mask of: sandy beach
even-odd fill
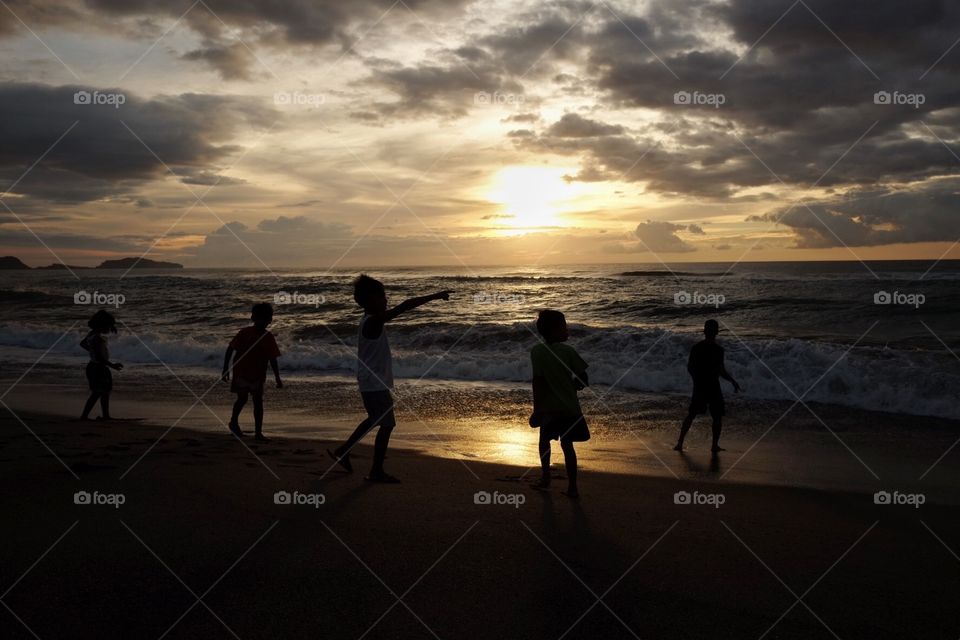
[[[649,472],[667,449],[656,435],[621,459],[623,445],[597,437],[582,446],[581,500],[564,497],[561,465],[551,491],[534,491],[527,447],[508,454],[517,456],[511,464],[457,454],[449,439],[429,449],[412,425],[405,435],[403,418],[386,466],[404,480],[397,486],[371,485],[362,481],[370,449],[359,450],[352,476],[332,467],[323,450],[352,424],[268,409],[268,445],[232,439],[217,422],[223,398],[193,409],[171,428],[189,404],[145,401],[117,394],[115,414],[144,418],[136,421],[82,423],[68,416],[73,396],[27,384],[5,399],[1,444],[7,541],[0,555],[7,590],[2,599],[9,611],[6,638],[96,637],[557,638],[955,638],[959,630],[952,596],[960,586],[960,521],[951,500],[928,499],[921,507],[875,504],[871,492],[815,489],[743,481],[712,467],[705,437],[691,441],[691,452],[665,461],[681,473]],[[650,458],[630,473],[604,471],[603,458],[626,461]],[[719,464],[729,466],[749,444],[733,437]],[[770,448],[751,469],[777,464]],[[934,485],[952,484],[945,463]],[[77,492],[89,494],[91,504],[77,504]],[[868,454],[869,463],[884,471],[881,459]],[[517,442],[534,440],[521,429]]]

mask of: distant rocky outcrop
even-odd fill
[[[13,270],[20,270],[29,269],[31,268],[14,256],[4,256],[0,258],[0,269]]]
[[[96,267],[98,269],[128,269],[133,268],[176,269],[180,269],[184,268],[182,264],[170,262],[156,261],[144,258],[123,258],[114,260],[106,260]]]
[[[184,269],[183,265],[178,263],[158,261],[142,258],[127,257],[120,259],[104,261],[95,268],[100,269],[129,269],[133,268],[140,269]],[[0,257],[0,270],[27,270],[32,269],[17,257],[11,256]],[[91,267],[82,267],[55,263],[46,266],[36,267],[36,269],[43,270],[89,269]]]
[[[76,270],[89,269],[89,267],[78,266],[72,265],[66,265],[62,263],[54,263],[45,266],[35,267],[35,269],[42,270]]]

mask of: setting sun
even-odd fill
[[[579,193],[580,187],[563,179],[572,171],[567,168],[558,168],[535,166],[515,166],[505,168],[496,174],[491,191],[486,196],[489,201],[502,204],[505,224],[516,229],[532,229],[563,226],[557,215],[569,208],[570,203]]]

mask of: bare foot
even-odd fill
[[[725,451],[726,450],[718,445],[714,445],[711,449],[711,451],[716,453],[717,452]]]
[[[680,452],[683,451],[683,447],[681,443],[680,445],[679,443],[673,447],[673,450],[676,451]]]

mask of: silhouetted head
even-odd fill
[[[251,321],[258,327],[264,328],[272,322],[274,311],[272,305],[268,303],[258,303],[253,305],[251,312]]]
[[[539,312],[536,324],[537,330],[547,343],[560,342],[565,342],[568,338],[568,330],[564,314],[558,310],[546,309]]]
[[[94,331],[101,333],[117,333],[116,321],[113,315],[105,310],[98,310],[88,321],[88,327]]]
[[[718,322],[714,319],[710,319],[705,322],[703,332],[707,339],[714,339],[720,331]]]
[[[354,280],[354,298],[358,305],[362,307],[367,313],[381,313],[387,309],[387,299],[385,289],[383,283],[362,273]]]

